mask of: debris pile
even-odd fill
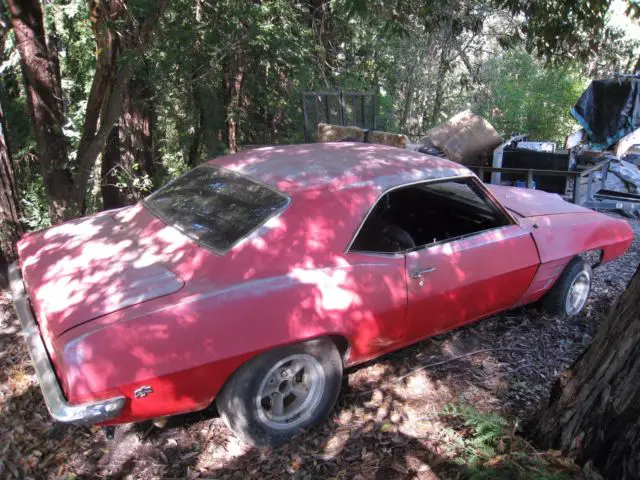
[[[465,165],[476,164],[478,157],[488,152],[492,152],[496,147],[502,143],[502,138],[491,124],[484,118],[474,114],[471,110],[466,110],[455,115],[445,122],[427,131],[420,141],[421,147],[419,151],[431,154],[435,153],[433,147],[442,152],[449,159]]]
[[[406,135],[363,129],[356,126],[344,126],[318,123],[318,142],[325,142],[348,141],[388,145],[399,148],[407,148],[409,144],[409,140]]]

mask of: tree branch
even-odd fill
[[[153,8],[147,15],[139,31],[138,40],[134,46],[126,52],[127,56],[110,89],[100,92],[99,86],[104,83],[104,78],[96,81],[97,73],[92,86],[92,94],[96,94],[93,101],[100,102],[92,106],[100,110],[98,128],[98,118],[90,122],[85,122],[85,126],[78,150],[78,156],[77,160],[79,180],[76,184],[78,189],[76,193],[79,197],[83,194],[92,168],[98,156],[104,149],[109,134],[120,115],[122,107],[122,100],[125,87],[133,75],[135,57],[143,54],[146,44],[150,41],[154,28],[167,7],[168,0],[158,0]],[[94,110],[91,115],[97,115]],[[113,63],[115,66],[115,54]]]

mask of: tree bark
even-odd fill
[[[125,205],[118,184],[118,167],[121,161],[120,148],[120,126],[116,124],[110,133],[102,156],[101,167],[101,194],[103,202],[103,210],[109,210],[119,208]]]
[[[187,161],[188,166],[192,168],[198,165],[200,157],[200,154],[205,117],[204,107],[200,104],[200,95],[196,92],[199,87],[195,86],[193,87],[194,93],[193,93],[196,103],[196,107],[198,111],[198,118],[194,130],[192,141],[189,149]]]
[[[407,125],[408,120],[411,112],[412,105],[415,89],[415,63],[411,68],[409,75],[408,83],[405,101],[402,113],[400,124],[400,128],[403,133],[406,131]]]
[[[53,58],[48,49],[44,30],[42,10],[38,0],[9,0],[11,19],[21,60],[21,67],[24,79],[28,106],[35,135],[39,162],[43,177],[45,190],[50,200],[50,214],[53,222],[69,218],[72,214],[71,200],[73,188],[73,174],[68,160],[67,141],[62,130],[64,120],[61,84],[55,70]]]
[[[576,362],[558,380],[552,392],[550,403],[530,429],[530,436],[543,448],[554,448],[576,457],[580,463],[590,462],[607,478],[634,479],[640,478],[640,265],[633,278],[598,331],[592,343]]]
[[[1,103],[0,105],[0,251],[5,258],[9,260],[16,258],[17,254],[15,245],[22,233],[22,228],[19,218],[19,210],[18,195],[14,179],[13,171],[8,144],[6,137],[6,126]]]
[[[189,148],[187,160],[187,165],[192,168],[196,166],[199,162],[201,145],[205,119],[205,112],[200,89],[200,82],[198,82],[198,76],[204,62],[201,58],[201,39],[200,30],[196,28],[196,33],[194,45],[194,65],[191,74],[191,89],[194,106],[198,113],[191,144]],[[195,19],[196,25],[200,25],[202,21],[202,0],[195,0]]]
[[[226,106],[227,118],[226,123],[227,143],[230,154],[238,151],[237,139],[238,133],[238,120],[239,116],[242,86],[247,65],[245,59],[244,52],[240,52],[235,54],[229,70],[225,76],[227,99]]]
[[[151,88],[147,81],[139,78],[133,78],[130,82],[123,96],[122,113],[118,123],[112,130],[109,135],[102,162],[102,180],[101,189],[104,209],[119,208],[139,201],[145,193],[134,185],[135,180],[153,176],[154,168],[154,161],[155,149],[153,137],[153,110],[151,102]],[[124,186],[118,184],[124,182]]]
[[[124,31],[116,32],[110,28],[114,21],[129,13],[122,0],[89,0],[91,19],[98,48],[97,65],[89,97],[81,136],[75,161],[71,162],[68,156],[68,144],[62,130],[64,119],[61,84],[57,67],[56,51],[48,47],[44,31],[42,11],[38,0],[10,0],[9,4],[18,47],[40,164],[46,191],[51,203],[50,214],[54,223],[85,213],[87,185],[97,157],[103,150],[110,132],[120,116],[123,95],[134,70],[135,53],[140,54],[150,39],[155,26],[166,7],[168,0],[156,0],[139,28],[135,21],[128,21]],[[116,60],[124,53],[131,53],[124,58],[123,65],[118,67]]]
[[[131,25],[124,33],[119,35],[109,30],[107,23],[122,16],[127,9],[122,1],[104,2],[100,0],[90,0],[92,23],[96,37],[97,47],[103,57],[102,62],[99,56],[91,91],[84,126],[77,153],[77,171],[76,188],[74,194],[76,203],[80,205],[83,213],[87,186],[93,166],[98,156],[104,149],[110,133],[120,116],[124,97],[134,72],[134,58],[130,54],[118,71],[116,61],[124,53],[136,53],[141,54],[144,47],[149,42],[155,26],[166,9],[168,0],[157,0],[138,29]]]
[[[442,110],[443,99],[445,87],[445,77],[448,69],[447,52],[446,48],[442,48],[438,66],[438,71],[436,79],[436,89],[433,107],[430,122],[432,127],[438,124],[440,119],[440,114]]]
[[[316,57],[316,64],[320,66],[319,71],[325,84],[329,87],[332,82],[331,77],[331,70],[335,62],[335,50],[332,45],[331,4],[330,0],[310,0],[308,6],[310,17],[310,25],[316,37],[317,46],[321,44],[322,48],[317,50]]]

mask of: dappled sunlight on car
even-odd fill
[[[186,191],[172,214],[181,222],[186,214],[194,229],[182,231],[146,203],[89,218],[26,236],[20,245],[23,272],[40,327],[68,401],[75,403],[122,395],[128,399],[120,421],[133,421],[201,409],[210,404],[230,376],[249,360],[269,350],[323,336],[334,339],[346,366],[358,364],[451,328],[514,305],[527,289],[540,261],[529,230],[510,224],[493,223],[463,232],[441,231],[444,235],[411,248],[387,252],[367,252],[350,249],[354,236],[383,192],[391,186],[470,173],[464,168],[436,158],[376,145],[327,144],[308,146],[269,147],[215,160],[205,168],[215,171],[218,179]],[[280,187],[284,192],[268,191],[277,201],[254,216],[252,190],[234,204],[219,178],[238,175],[218,172],[214,164],[250,175],[241,180],[256,189],[264,188],[263,181]],[[230,211],[224,222],[214,223],[215,211],[196,211],[199,197],[220,194]],[[427,378],[407,388],[407,397],[435,389]],[[251,228],[237,229],[233,221],[236,206]],[[149,396],[137,398],[136,390],[151,388]],[[222,246],[208,243],[203,231]]]

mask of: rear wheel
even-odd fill
[[[543,308],[548,312],[555,315],[566,317],[571,317],[579,314],[585,306],[590,292],[591,286],[592,271],[590,266],[586,262],[577,256],[567,266],[553,287],[547,293],[543,299]]]
[[[229,428],[247,443],[261,447],[276,445],[287,441],[302,429],[323,420],[334,406],[340,390],[342,375],[342,362],[338,350],[330,339],[319,339],[284,347],[262,354],[241,367],[224,386],[216,401],[221,416]]]

